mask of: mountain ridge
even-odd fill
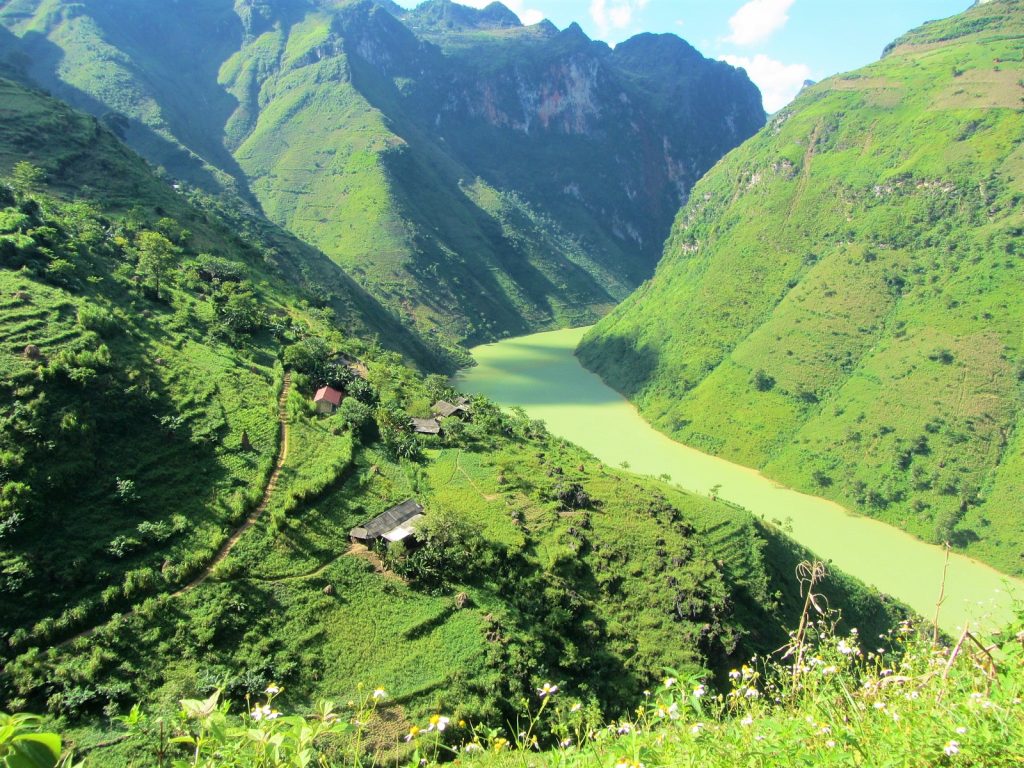
[[[120,130],[131,146],[175,177],[210,190],[232,189],[286,228],[322,250],[379,300],[420,332],[451,345],[594,321],[651,272],[675,210],[704,169],[763,123],[759,94],[744,73],[692,54],[679,59],[670,73],[678,85],[670,92],[642,73],[643,42],[616,51],[588,39],[577,25],[558,32],[550,23],[524,27],[503,5],[477,10],[446,2],[426,3],[409,12],[369,0],[180,3],[147,5],[119,0],[74,4],[58,0],[18,0],[0,9],[0,22],[14,31],[35,82]]]

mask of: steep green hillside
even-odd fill
[[[615,766],[619,768],[733,768],[738,765],[779,766],[897,765],[912,768],[956,765],[1013,768],[1020,764],[1024,725],[1018,711],[1024,688],[1024,633],[1005,633],[978,639],[978,645],[998,650],[998,663],[974,646],[937,644],[922,628],[908,622],[881,637],[887,648],[871,647],[857,631],[838,631],[827,622],[789,640],[784,658],[754,659],[731,672],[729,686],[718,695],[700,677],[666,677],[633,712],[623,718],[596,724],[575,693],[547,681],[521,702],[517,725],[458,719],[461,710],[441,708],[403,736],[416,747],[404,759],[360,750],[387,711],[387,689],[366,690],[343,706],[321,701],[313,715],[296,716],[277,687],[268,687],[251,710],[210,705],[218,699],[183,700],[176,721],[163,731],[152,726],[152,703],[144,702],[125,719],[120,739],[135,737],[147,746],[148,759],[188,755],[189,764],[206,768],[247,768],[255,764],[301,768],[311,763],[336,768],[388,764],[410,768],[456,764],[479,768]],[[109,753],[85,748],[75,732],[63,740],[53,731],[61,726],[30,715],[0,715],[7,737],[0,741],[0,758],[21,739],[37,739],[48,746],[43,755],[83,758],[86,767],[109,764]],[[169,732],[179,737],[173,745],[163,744]],[[274,744],[273,758],[267,759],[267,744]]]
[[[756,136],[726,157],[697,185],[688,205],[680,212],[656,275],[583,339],[580,360],[633,399],[656,426],[687,443],[756,467],[785,483],[826,496],[936,542],[946,540],[1010,573],[1024,573],[1021,494],[1024,463],[1024,376],[1022,268],[1024,221],[1024,66],[1022,60],[1024,5],[1016,0],[987,3],[945,21],[932,22],[896,41],[878,63],[812,86]]]
[[[628,294],[652,270],[675,212],[696,179],[721,156],[764,123],[758,92],[741,71],[705,58],[676,36],[641,35],[615,48],[588,40],[576,24],[560,32],[548,22],[526,28],[500,3],[481,11],[433,0],[408,13],[387,2],[310,0],[186,0],[174,3],[132,0],[14,0],[0,7],[0,22],[13,33],[0,42],[0,58],[23,66],[36,83],[104,120],[141,153],[176,177],[212,190],[230,186],[262,206],[271,219],[322,250],[407,323],[449,341],[472,343],[537,329],[591,322]]]
[[[284,345],[312,331],[342,345],[341,327],[353,351],[374,335],[431,365],[437,362],[426,349],[319,254],[289,236],[249,220],[240,208],[232,213],[192,205],[151,173],[146,164],[91,118],[7,80],[0,80],[0,174],[12,181],[0,200],[0,424],[0,588],[4,603],[0,631],[5,636],[36,627],[41,638],[59,633],[188,577],[221,545],[227,529],[258,502],[276,450],[275,393],[281,387],[281,352]]]
[[[274,681],[287,687],[289,707],[304,708],[315,698],[357,695],[357,684],[386,685],[391,694],[372,743],[393,746],[411,721],[441,704],[501,722],[541,678],[557,679],[587,702],[591,717],[628,710],[667,667],[721,678],[738,658],[779,647],[802,605],[792,569],[807,554],[742,511],[601,466],[583,451],[547,436],[542,425],[475,399],[471,424],[447,424],[444,438],[415,438],[408,424],[440,396],[454,398],[440,377],[424,378],[368,336],[428,354],[357,290],[340,282],[315,283],[316,251],[287,252],[287,237],[237,208],[174,191],[94,119],[4,79],[0,83],[0,560],[0,696],[5,710],[45,710],[68,721],[83,747],[105,743],[103,766],[148,760],[145,741],[121,740],[113,716],[145,697],[169,714],[179,700],[220,688],[237,707]],[[349,547],[348,529],[409,496],[427,507],[423,547],[372,553]],[[841,576],[828,589],[851,623],[873,632],[890,625],[899,608]],[[310,404],[313,389],[327,382],[349,393],[336,414],[320,417]],[[354,373],[338,352],[363,362]]]

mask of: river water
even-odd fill
[[[766,519],[784,522],[791,537],[840,569],[905,602],[927,618],[933,617],[943,573],[944,550],[869,517],[853,514],[834,502],[788,489],[753,470],[701,452],[674,441],[650,427],[629,402],[580,365],[573,353],[586,328],[575,328],[509,339],[471,350],[478,366],[459,372],[454,381],[461,390],[485,395],[503,406],[522,406],[532,417],[544,420],[551,432],[586,448],[604,463],[651,476],[669,475],[672,482],[687,490],[708,495],[714,487],[719,497],[737,504]],[[939,624],[952,635],[961,631],[966,622],[989,627],[1007,623],[1012,616],[1012,593],[1024,598],[1024,583],[970,558],[954,554],[950,558]]]

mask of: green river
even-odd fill
[[[485,395],[503,406],[522,406],[532,417],[544,420],[551,432],[583,446],[606,464],[620,466],[626,461],[632,471],[653,476],[668,474],[679,487],[707,495],[716,485],[718,495],[762,517],[791,523],[790,536],[839,568],[908,604],[927,618],[933,617],[942,577],[944,554],[941,548],[926,543],[884,523],[851,512],[833,502],[785,488],[753,470],[701,452],[674,441],[650,427],[630,403],[579,364],[573,353],[586,328],[576,328],[515,338],[471,350],[478,366],[458,373],[455,382],[461,390]],[[1006,623],[1011,616],[1011,592],[1024,596],[1024,581],[1012,579],[977,561],[954,553],[950,558],[939,625],[953,635],[967,623],[989,625]]]

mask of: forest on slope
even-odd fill
[[[699,182],[676,220],[656,274],[586,336],[577,352],[582,362],[632,399],[655,426],[683,442],[752,467],[794,487],[828,497],[934,542],[947,542],[1014,575],[1024,573],[1021,497],[1024,493],[1024,351],[1022,347],[1024,243],[1024,5],[1018,0],[996,0],[910,32],[890,45],[879,62],[809,87],[754,137],[725,157]]]
[[[373,0],[185,0],[171,4],[152,0],[13,0],[0,7],[0,59],[21,67],[33,82],[104,121],[142,155],[180,181],[214,192],[231,189],[262,209],[270,219],[323,251],[408,325],[445,344],[479,342],[530,331],[593,322],[652,272],[673,217],[694,183],[716,160],[764,124],[759,93],[742,71],[704,57],[675,35],[640,35],[613,48],[588,39],[576,24],[560,32],[548,22],[526,27],[500,3],[479,11],[442,0],[430,0],[411,12]]]

